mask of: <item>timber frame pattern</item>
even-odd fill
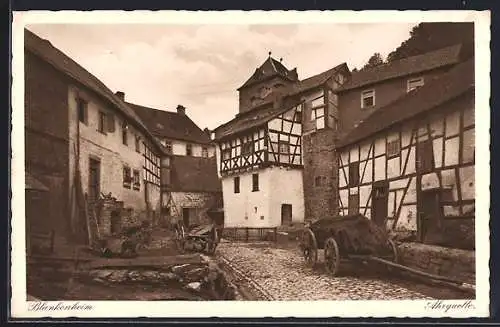
[[[302,167],[301,135],[302,131],[302,110],[303,104],[300,104],[271,119],[264,124],[238,134],[231,135],[231,139],[227,140],[222,140],[219,144],[221,153],[220,160],[221,174],[225,176],[250,170],[268,167],[273,165],[300,168]]]
[[[358,210],[362,214],[369,217],[374,215],[372,203],[375,190],[380,183],[387,185],[387,214],[383,223],[389,229],[418,229],[422,215],[422,192],[431,189],[439,190],[440,216],[445,219],[472,219],[474,215],[474,165],[475,161],[474,140],[474,105],[468,93],[464,102],[463,97],[448,104],[444,110],[434,111],[429,115],[398,126],[386,132],[372,136],[370,140],[348,146],[340,150],[339,161],[339,211],[341,215],[347,215],[349,210]],[[356,179],[356,173],[349,173],[349,167],[355,167],[359,165],[358,178],[359,182],[350,183],[350,179]],[[397,153],[388,153],[389,143],[393,145],[390,150]],[[349,203],[355,200],[359,203]]]

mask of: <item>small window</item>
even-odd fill
[[[290,152],[290,147],[289,143],[284,141],[280,141],[279,144],[279,153],[282,154],[289,154]]]
[[[349,187],[356,186],[359,184],[359,162],[354,162],[349,164]]]
[[[253,146],[253,142],[249,141],[242,144],[242,154],[247,155],[252,153],[254,148]]]
[[[208,149],[205,147],[203,147],[202,150],[202,157],[203,157],[207,158],[208,156]]]
[[[126,188],[130,188],[132,180],[131,171],[130,167],[124,166],[123,169],[123,186]]]
[[[99,110],[98,131],[101,133],[105,134],[106,128],[105,130],[106,122],[106,115],[104,112],[100,111]]]
[[[240,177],[236,176],[238,177],[234,177],[233,181],[234,183],[234,193],[240,193]]]
[[[133,173],[133,189],[136,190],[140,190],[140,172],[138,170],[134,170]]]
[[[294,122],[301,123],[302,121],[302,111],[298,110],[295,112],[294,121]]]
[[[259,175],[257,174],[252,174],[252,190],[253,192],[258,191],[259,191]]]
[[[364,108],[371,107],[375,106],[375,90],[366,90],[361,93],[361,107]]]
[[[136,152],[140,153],[140,137],[138,136],[136,136],[135,141],[135,148]]]
[[[79,121],[85,124],[87,124],[87,119],[88,103],[84,99],[78,98],[76,99],[77,103],[78,117]]]
[[[171,154],[172,152],[172,142],[165,139],[163,141],[164,148],[165,146],[166,153]]]
[[[399,156],[400,152],[400,142],[399,138],[391,141],[388,141],[387,146],[387,156],[390,158]]]
[[[324,105],[324,96],[322,96],[320,97],[315,99],[311,101],[311,107],[313,108]]]
[[[311,114],[311,120],[314,121],[315,121],[316,129],[321,129],[325,127],[325,117],[324,113],[325,113],[324,107],[319,107],[321,108],[312,109]]]
[[[186,143],[186,155],[188,156],[192,156],[192,145],[188,143],[187,145]]]
[[[227,160],[231,158],[231,149],[226,149],[222,151],[222,156],[223,160]]]
[[[122,125],[122,142],[124,145],[128,145],[128,125],[125,121]]]
[[[417,78],[413,79],[409,79],[407,82],[407,92],[410,92],[424,85],[424,79],[422,78]]]

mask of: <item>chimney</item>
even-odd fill
[[[211,133],[211,132],[207,127],[205,128],[204,128],[203,132],[210,137]]]
[[[186,108],[184,106],[180,105],[178,105],[176,109],[177,109],[177,113],[181,115],[185,115]]]
[[[118,91],[114,94],[118,97],[123,101],[125,101],[125,93],[121,91]]]

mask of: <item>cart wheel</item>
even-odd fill
[[[181,224],[179,224],[176,229],[175,232],[175,241],[177,248],[180,252],[184,252],[185,235],[184,226]]]
[[[388,242],[390,247],[392,251],[392,260],[394,263],[398,263],[399,261],[399,259],[397,247],[394,242],[393,240],[389,239]]]
[[[318,254],[317,243],[316,238],[312,230],[308,228],[304,231],[303,235],[302,244],[302,249],[303,253],[306,263],[309,267],[314,267],[316,263],[318,258]]]
[[[331,237],[326,240],[324,248],[325,265],[329,273],[333,276],[335,276],[338,272],[340,264],[340,257],[339,248],[337,243],[333,237]]]

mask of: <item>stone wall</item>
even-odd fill
[[[153,267],[134,267],[133,263],[128,267],[105,267],[93,269],[82,272],[81,279],[90,279],[95,282],[110,284],[134,284],[157,285],[165,288],[166,293],[170,287],[179,287],[199,295],[206,299],[215,300],[243,300],[235,285],[230,282],[225,273],[214,261],[206,259],[198,260],[194,260],[190,257],[185,260],[187,263],[182,264],[183,256],[177,256],[177,260],[174,256],[172,261],[178,261],[177,264],[168,265]],[[168,259],[163,256],[162,260]]]
[[[338,182],[337,170],[338,172],[336,153],[334,147],[335,131],[330,129],[323,129],[311,134],[305,135],[303,137],[304,169],[303,176],[305,207],[305,220],[310,220],[338,214],[338,207],[337,190]]]
[[[429,273],[443,276],[470,284],[475,285],[475,252],[465,250],[455,249],[417,243],[402,243],[398,246],[399,252],[399,257],[400,263],[406,266]]]

